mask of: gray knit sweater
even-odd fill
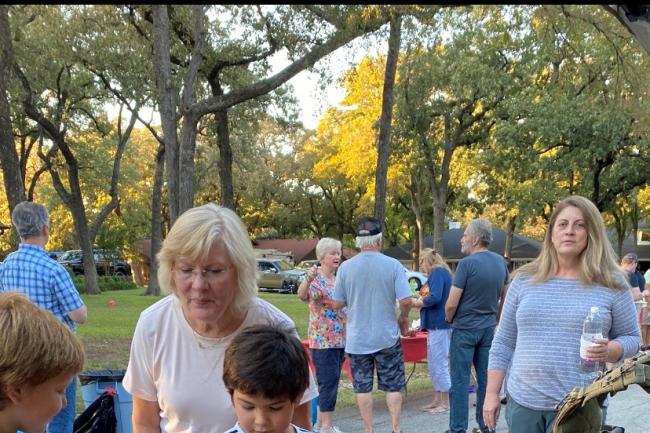
[[[488,368],[508,372],[507,392],[519,405],[536,410],[553,410],[563,397],[575,387],[580,386],[579,349],[583,321],[592,306],[598,306],[604,322],[603,336],[621,343],[625,358],[632,356],[640,349],[640,333],[635,306],[629,290],[614,290],[599,286],[585,286],[578,280],[553,278],[543,283],[532,284],[530,276],[518,274],[509,287],[499,324],[490,351]]]

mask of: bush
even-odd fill
[[[138,289],[137,285],[131,281],[123,278],[112,276],[98,276],[98,284],[100,291],[104,292],[107,291],[123,290]],[[74,284],[79,293],[86,293],[85,284],[85,275],[76,275],[71,277]]]

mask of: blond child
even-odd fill
[[[83,369],[84,353],[81,343],[68,327],[48,311],[42,309],[33,304],[22,294],[7,292],[0,294],[0,392],[0,433],[14,433],[18,430],[27,433],[42,433],[51,419],[66,405],[65,391],[75,375]]]

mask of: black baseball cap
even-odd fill
[[[627,262],[633,262],[638,263],[638,256],[637,254],[633,252],[629,252],[622,258]]]
[[[373,236],[378,234],[382,232],[382,225],[380,221],[373,217],[366,216],[362,218],[359,222],[357,229],[357,236],[360,237],[369,236]]]

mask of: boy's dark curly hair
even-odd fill
[[[257,325],[249,327],[235,337],[225,352],[223,380],[232,397],[235,390],[248,395],[262,396],[268,398],[288,397],[292,401],[298,400],[309,385],[309,367],[307,353],[300,340],[287,327],[277,324],[271,325]]]

